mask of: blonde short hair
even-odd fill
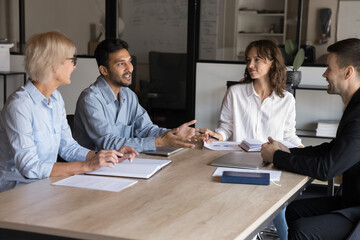
[[[30,80],[34,81],[43,82],[49,81],[52,77],[53,69],[55,69],[68,58],[73,56],[75,54],[76,50],[74,43],[62,33],[55,31],[50,32],[33,35],[28,41],[25,48],[25,69],[29,76]]]

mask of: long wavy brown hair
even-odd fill
[[[254,47],[257,49],[257,53],[260,58],[266,61],[268,60],[273,61],[272,66],[268,72],[271,90],[275,92],[280,98],[284,97],[284,93],[283,93],[286,88],[286,68],[283,57],[280,50],[274,42],[270,40],[257,40],[259,41],[254,41],[250,43],[247,47],[245,51],[245,56],[247,57],[250,50]],[[241,80],[241,83],[251,83],[255,80],[251,78],[247,68],[246,67],[243,80]]]

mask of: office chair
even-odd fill
[[[73,136],[74,128],[74,114],[69,114],[65,117],[67,117],[67,120],[71,130]]]
[[[149,54],[149,62],[150,84],[150,90],[147,96],[151,99],[150,108],[170,109],[185,109],[186,81],[186,76],[187,72],[186,69],[187,58],[185,53],[175,53],[157,52],[151,51]]]
[[[186,87],[187,65],[187,57],[186,53],[177,53],[159,52],[151,51],[149,54],[149,82],[145,81],[140,81],[140,102],[143,107],[145,107],[153,121],[155,123],[164,127],[171,128],[176,127],[185,122],[186,102]]]
[[[233,85],[238,84],[241,82],[239,81],[227,81],[226,84],[227,88],[231,87]]]
[[[136,85],[136,74],[137,66],[136,68],[137,63],[137,59],[136,56],[131,55],[133,68],[132,77],[132,82],[130,86],[128,87],[132,90],[135,91]]]
[[[292,88],[292,84],[290,83],[286,83],[286,90],[293,94],[294,92]],[[227,84],[227,88],[228,88],[233,85],[241,83],[238,81],[227,81],[226,86]]]
[[[67,120],[71,130],[72,135],[73,135],[74,129],[74,114],[69,114],[65,117],[67,117]],[[61,158],[60,155],[58,155],[57,162],[67,162],[67,161]]]

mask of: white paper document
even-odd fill
[[[107,191],[118,192],[137,183],[137,181],[135,180],[123,179],[119,178],[107,177],[94,176],[82,175],[75,175],[61,180],[54,183],[52,183],[52,185],[63,186],[83,188],[97,190],[102,190]]]
[[[131,162],[126,160],[122,162],[115,165],[114,168],[104,167],[92,172],[86,173],[87,174],[100,175],[119,176],[124,177],[141,178],[145,178],[145,179],[149,178],[162,168],[169,164],[171,160],[146,159],[136,158]]]
[[[281,173],[281,171],[267,170],[256,170],[246,169],[228,168],[218,167],[214,172],[212,176],[217,177],[221,177],[224,171],[228,171],[243,172],[247,172],[264,173],[269,173],[270,175],[270,181],[280,181]]]
[[[204,147],[211,150],[224,150],[237,151],[242,151],[241,147],[238,145],[241,143],[237,142],[223,141],[220,141],[216,142],[212,142],[208,143],[204,142]]]

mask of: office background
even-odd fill
[[[181,109],[162,108],[154,115],[160,123],[168,124],[168,117],[181,111],[180,123],[192,117],[198,119],[198,126],[211,128],[215,127],[222,98],[225,92],[227,80],[235,81],[241,79],[243,72],[243,62],[237,58],[235,43],[237,38],[234,23],[237,12],[237,4],[248,4],[249,0],[212,1],[208,0],[195,1],[173,0],[140,1],[120,0],[117,2],[118,24],[118,36],[129,42],[131,54],[136,57],[136,89],[141,101],[148,96],[144,95],[156,90],[148,88],[155,85],[150,79],[149,58],[149,51],[169,52],[188,55],[186,71],[191,72],[186,77],[181,95],[186,97],[186,105]],[[80,57],[77,69],[72,76],[72,85],[59,88],[65,101],[67,113],[72,114],[75,110],[75,104],[80,92],[94,81],[98,73],[95,61],[90,55],[96,42],[103,40],[105,36],[104,30],[107,0],[65,0],[60,2],[55,0],[26,0],[25,5],[25,39],[35,33],[57,29],[69,36],[76,44]],[[345,10],[358,10],[360,1],[318,0],[303,0],[302,5],[301,44],[314,46],[316,53],[315,61],[300,69],[303,73],[303,83],[318,85],[325,85],[321,76],[323,69],[327,46],[339,39],[358,34],[355,27],[358,20],[355,14],[344,14]],[[302,91],[297,97],[297,128],[313,130],[316,122],[321,118],[338,119],[341,115],[341,100],[333,96],[327,96],[326,92]],[[6,38],[15,44],[11,58],[11,70],[23,71],[23,56],[15,53],[19,51],[19,1],[0,0],[0,39]],[[280,0],[286,3],[286,39],[294,39],[298,38],[299,0]],[[330,8],[332,12],[329,38],[327,44],[319,44],[320,28],[319,9]],[[8,84],[8,93],[14,91],[16,87],[22,84],[22,79],[14,77]],[[318,110],[312,111],[314,100],[317,104]],[[154,99],[147,99],[146,104],[154,102]],[[261,3],[266,4],[266,0],[256,0]],[[198,42],[191,42],[191,37]],[[204,111],[210,107],[211,111]],[[148,110],[152,111],[151,104]],[[168,127],[174,127],[171,123]]]

